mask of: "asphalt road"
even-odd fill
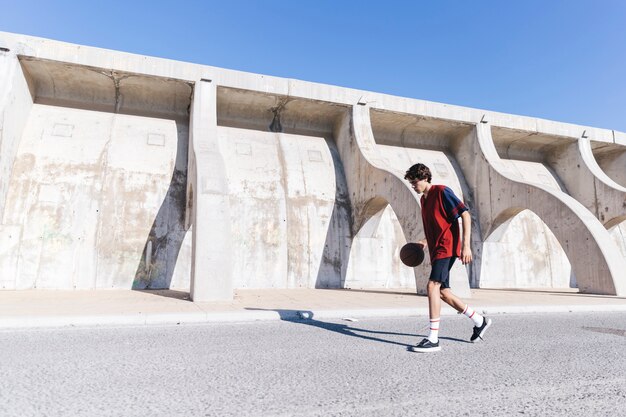
[[[426,354],[409,352],[406,348],[426,335],[427,318],[340,320],[317,320],[171,326],[61,329],[0,331],[0,416],[410,416],[626,416],[626,313],[572,314],[497,315],[483,342],[470,344],[471,322],[463,316],[443,316],[440,333],[442,352]]]

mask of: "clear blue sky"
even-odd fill
[[[335,0],[191,1],[103,1],[5,0],[0,11],[0,30],[43,37],[81,44],[271,75],[286,77],[460,105],[626,131],[626,0],[556,0],[362,1]]]

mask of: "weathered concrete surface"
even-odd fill
[[[4,226],[14,228],[20,247],[8,257],[15,260],[3,268],[3,287],[11,289],[32,288],[131,288],[136,277],[141,288],[171,286],[176,255],[165,253],[180,247],[184,234],[179,221],[182,211],[177,206],[184,195],[185,158],[178,158],[180,168],[176,169],[177,153],[186,150],[187,128],[185,124],[167,120],[35,104],[30,114],[14,163],[5,206]],[[163,215],[160,209],[163,204],[169,204],[168,211],[178,210],[178,216]],[[138,269],[139,261],[145,259],[144,247],[151,247],[150,260]]]
[[[234,250],[241,262],[235,262],[234,285],[238,288],[324,288],[341,286],[341,273],[325,274],[322,267],[329,262],[324,259],[324,249],[335,203],[336,178],[331,150],[324,138],[283,133],[263,132],[253,130],[218,127],[219,142],[225,158],[233,223],[232,235]]]
[[[470,286],[559,287],[578,286],[584,291],[624,295],[626,255],[624,189],[626,181],[626,135],[618,132],[392,96],[104,50],[0,32],[0,76],[0,285],[4,288],[189,288],[195,301],[230,300],[235,288],[412,288],[423,291],[429,263],[410,271],[396,257],[403,242],[422,238],[418,198],[403,179],[404,170],[417,161],[430,164],[436,181],[450,186],[471,207],[474,224],[471,240],[476,261],[468,268],[456,264],[452,279],[457,293],[468,296]],[[526,262],[514,260],[520,244],[528,245]],[[477,140],[485,120],[494,136]]]

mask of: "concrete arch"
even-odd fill
[[[498,214],[494,216],[494,219],[490,228],[487,235],[484,236],[486,240],[494,231],[500,227],[506,222],[510,220],[526,209],[522,207],[509,207]]]
[[[403,231],[391,206],[383,197],[377,196],[365,204],[363,223],[353,236],[344,286],[350,288],[415,288],[414,272],[402,264],[398,260],[400,248],[407,242]]]
[[[424,237],[421,221],[421,210],[417,196],[406,181],[389,167],[386,162],[376,151],[376,145],[370,121],[369,106],[355,105],[351,114],[345,116],[336,126],[337,144],[344,164],[353,210],[353,236],[358,230],[358,226],[362,225],[376,208],[380,208],[383,199],[390,204],[398,219],[407,241],[416,241]],[[451,284],[458,295],[466,297],[470,295],[467,271],[459,264],[452,269]],[[418,293],[425,293],[429,270],[429,263],[425,262],[415,269],[416,286]]]
[[[480,278],[481,288],[577,288],[576,278],[571,269],[571,263],[553,232],[535,213],[523,207],[511,207],[495,216],[495,220],[489,235],[485,237],[483,244],[483,252],[481,274]]]
[[[509,161],[500,158],[491,135],[491,126],[487,123],[479,123],[476,129],[458,143],[461,167],[467,172],[479,206],[483,235],[488,235],[494,228],[500,214],[516,207],[524,207],[536,213],[554,233],[572,263],[572,267],[578,279],[578,285],[581,292],[620,295],[626,294],[626,282],[618,275],[626,269],[626,263],[612,243],[609,234],[600,222],[579,202],[565,192],[528,181],[518,174]]]
[[[359,223],[355,223],[355,230],[358,234],[372,218],[376,218],[379,220],[378,216],[386,207],[390,203],[383,197],[379,196],[375,196],[366,202],[364,204],[359,217]],[[375,226],[375,224],[370,224],[369,227]]]

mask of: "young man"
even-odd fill
[[[472,254],[470,246],[471,218],[467,207],[457,197],[451,189],[445,186],[431,184],[432,176],[429,168],[423,164],[419,163],[414,165],[406,172],[405,179],[409,181],[416,192],[422,194],[421,201],[422,220],[426,238],[418,243],[428,246],[432,267],[427,287],[429,305],[430,331],[428,338],[423,339],[419,344],[410,349],[416,352],[435,352],[440,350],[438,337],[439,329],[441,304],[442,300],[461,313],[473,320],[474,326],[473,333],[470,339],[473,343],[482,338],[492,321],[474,311],[453,294],[449,285],[449,272],[456,259],[460,257],[463,264],[469,264],[472,260]],[[458,217],[462,217],[463,235],[461,240],[458,222]]]

